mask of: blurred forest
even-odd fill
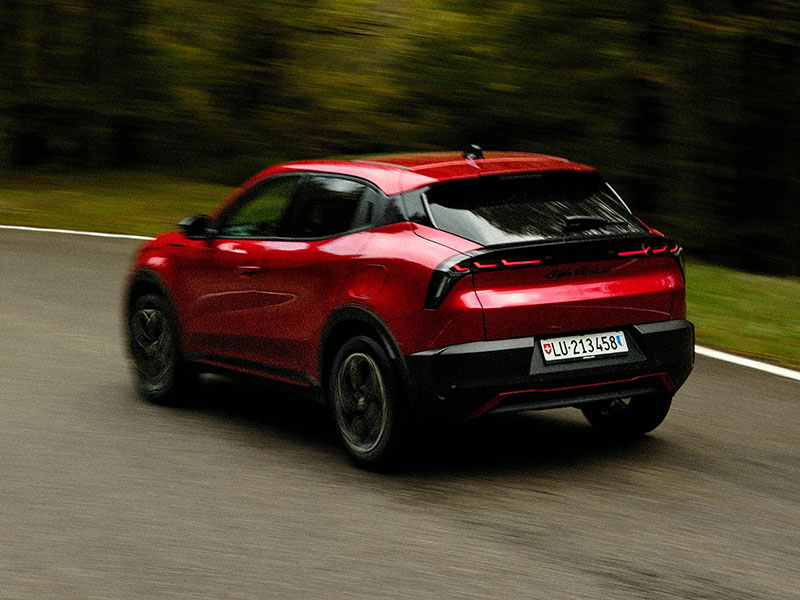
[[[151,168],[231,184],[277,160],[398,151],[460,149],[472,142],[487,148],[552,153],[597,166],[637,211],[689,247],[693,255],[746,270],[800,275],[800,162],[798,94],[800,90],[800,2],[787,0],[717,1],[617,0],[610,9],[586,0],[413,0],[389,3],[366,0],[309,0],[260,2],[192,0],[3,0],[0,16],[0,159],[3,168],[60,171]]]

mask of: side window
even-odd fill
[[[328,237],[360,227],[369,223],[376,194],[370,187],[356,181],[336,177],[322,176],[310,176],[305,180],[295,196],[281,224],[279,236],[295,238],[321,238]]]
[[[301,180],[300,176],[279,176],[262,182],[249,191],[222,216],[219,228],[219,236],[224,237],[274,237],[282,235],[279,230],[287,207],[298,189]]]

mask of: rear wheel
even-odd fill
[[[176,404],[182,402],[187,388],[194,378],[186,366],[181,356],[177,322],[171,305],[162,295],[146,294],[135,299],[131,307],[129,324],[129,336],[131,352],[135,366],[135,372],[139,394],[148,401],[164,404]]]
[[[613,400],[609,403],[587,406],[581,409],[584,415],[594,428],[603,433],[616,436],[627,437],[633,437],[640,436],[653,430],[661,424],[667,415],[671,405],[672,395],[668,393],[661,393]]]
[[[401,391],[392,365],[381,345],[367,336],[358,336],[346,341],[337,353],[329,373],[328,393],[332,412],[339,435],[346,449],[355,462],[361,466],[374,469],[386,467],[397,458],[403,438],[404,418]]]

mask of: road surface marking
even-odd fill
[[[789,369],[768,364],[716,350],[696,345],[695,350],[697,354],[742,366],[766,372],[775,375],[791,379],[796,381],[800,381],[800,372]]]
[[[18,226],[0,225],[0,229],[40,232],[57,233],[75,235],[80,235],[96,237],[113,238],[140,240],[150,240],[155,238],[150,237],[124,234],[119,234],[85,231],[81,231],[64,229],[42,228],[22,226]]]

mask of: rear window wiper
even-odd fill
[[[615,220],[609,220],[601,216],[581,215],[569,215],[564,218],[564,223],[562,229],[563,232],[572,231],[578,231],[599,228],[610,225],[627,225],[627,221]]]

